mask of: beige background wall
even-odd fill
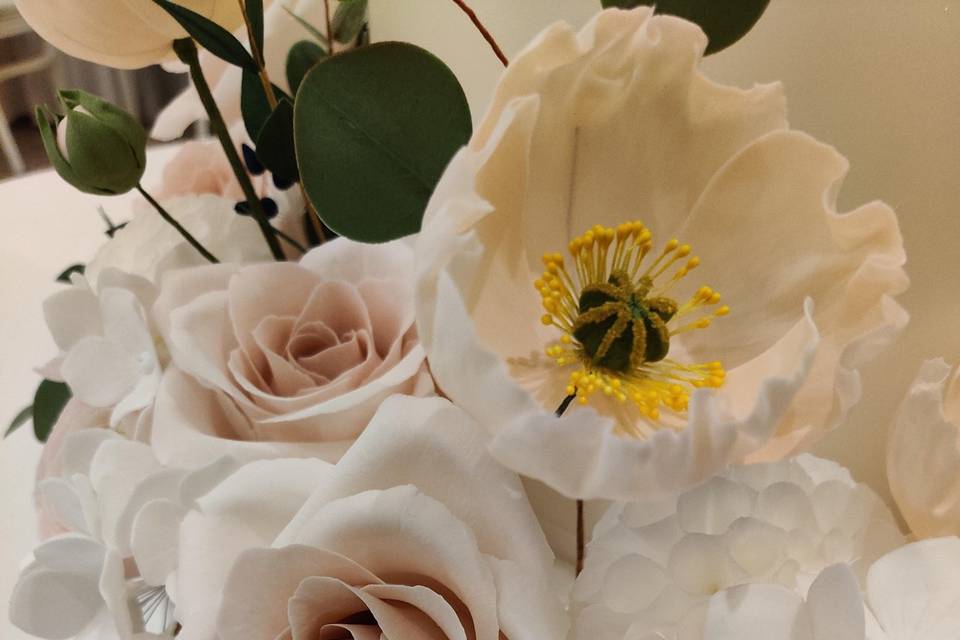
[[[941,355],[956,362],[960,357],[960,0],[772,0],[767,13],[743,41],[705,61],[705,72],[717,80],[743,86],[780,79],[786,84],[791,124],[835,145],[850,159],[852,167],[840,200],[846,208],[878,197],[898,209],[910,261],[908,269],[914,284],[902,300],[913,318],[903,340],[864,373],[865,396],[846,427],[831,434],[819,451],[842,462],[885,496],[889,496],[883,469],[885,434],[900,397],[924,358]],[[476,118],[481,114],[500,65],[451,0],[371,0],[374,39],[409,39],[437,53],[461,77]],[[580,25],[600,6],[599,0],[473,0],[472,5],[509,55],[517,52],[543,25],[561,18]]]

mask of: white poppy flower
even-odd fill
[[[497,464],[487,452],[479,430],[465,414],[444,400],[396,396],[386,401],[365,431],[331,472],[314,460],[277,460],[249,463],[198,503],[198,509],[186,517],[181,533],[179,588],[184,640],[244,637],[261,640],[290,637],[317,638],[402,638],[539,640],[565,637],[568,621],[550,582],[553,559],[517,476]]]
[[[67,435],[59,456],[61,475],[48,477],[38,483],[38,493],[50,515],[66,533],[46,539],[34,552],[32,561],[22,572],[11,599],[10,616],[15,625],[34,635],[52,640],[72,637],[102,640],[157,637],[152,632],[165,633],[173,629],[173,594],[169,584],[175,576],[177,540],[180,520],[187,509],[237,467],[230,459],[218,460],[194,472],[162,467],[147,445],[129,440],[109,429],[86,429]]]
[[[873,560],[904,541],[888,509],[866,485],[854,483],[846,470],[828,461],[804,455],[781,462],[734,467],[676,498],[653,503],[619,503],[612,506],[598,524],[587,551],[585,566],[573,589],[579,638],[595,640],[650,637],[683,638],[701,626],[711,606],[711,595],[741,585],[774,585],[804,595],[823,569],[837,563],[847,564],[862,578]],[[780,590],[753,587],[776,597]],[[800,601],[788,598],[795,610]]]
[[[76,399],[92,407],[111,408],[110,424],[115,427],[126,417],[147,407],[153,402],[161,378],[164,356],[149,314],[158,292],[155,286],[143,278],[113,269],[103,270],[93,287],[84,276],[74,276],[70,287],[53,295],[44,302],[44,314],[49,329],[61,353],[54,361],[45,367],[45,375],[66,381]]]
[[[957,383],[957,374],[941,359],[926,362],[906,395],[890,433],[887,448],[887,474],[892,494],[904,518],[915,536],[921,538],[960,534],[960,387]]]
[[[806,446],[838,423],[859,396],[858,366],[906,323],[906,313],[891,299],[907,285],[901,239],[894,212],[878,201],[840,215],[835,200],[848,164],[835,150],[787,127],[782,89],[774,84],[744,91],[714,84],[697,71],[706,38],[694,24],[643,9],[603,11],[578,34],[562,24],[550,27],[512,61],[468,147],[452,160],[427,208],[418,244],[417,323],[432,371],[443,392],[489,429],[493,454],[509,467],[576,498],[649,499],[694,485],[731,461],[775,459]],[[577,400],[560,420],[553,413],[569,395]]]

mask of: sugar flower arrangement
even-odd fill
[[[805,453],[823,434],[840,426],[859,397],[858,368],[894,340],[909,318],[895,298],[908,286],[896,214],[880,201],[840,213],[835,203],[848,163],[836,150],[788,126],[783,91],[777,83],[743,90],[714,83],[698,70],[702,57],[734,43],[760,16],[767,2],[725,2],[721,18],[693,2],[608,2],[584,28],[552,24],[509,61],[469,5],[454,0],[507,67],[476,126],[455,75],[430,52],[403,42],[368,43],[365,0],[320,1],[16,0],[37,32],[70,54],[123,69],[176,60],[194,84],[161,115],[153,136],[174,138],[196,119],[208,120],[214,140],[186,143],[165,169],[163,185],[144,185],[147,132],[123,110],[89,93],[63,89],[57,107],[36,111],[44,146],[57,174],[81,191],[106,196],[138,191],[143,200],[88,263],[69,268],[43,310],[59,352],[37,367],[45,379],[12,430],[29,421],[45,445],[35,491],[42,541],[26,564],[9,604],[10,621],[33,636],[50,639],[540,640],[571,639],[945,640],[960,637],[960,501],[955,376],[942,360],[924,366],[894,426],[888,460],[894,497],[909,529],[902,530],[887,505],[836,463]]]

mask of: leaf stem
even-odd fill
[[[497,57],[505,68],[509,63],[507,58],[493,37],[480,20],[474,11],[466,4],[465,0],[452,0],[470,19],[474,25],[488,43]]]
[[[285,261],[285,256],[271,225],[263,209],[261,201],[254,188],[230,136],[218,106],[205,79],[199,61],[196,45],[192,39],[186,38],[174,41],[174,49],[181,61],[189,67],[190,74],[202,104],[209,117],[211,129],[217,136],[250,207],[252,215],[257,222],[274,258],[278,261]]]
[[[136,185],[137,191],[147,200],[166,222],[170,224],[176,231],[208,261],[215,264],[219,263],[219,260],[211,253],[185,228],[168,212],[145,190],[141,184]]]
[[[585,552],[584,517],[584,504],[583,500],[576,500],[576,575],[579,576],[582,571],[583,567]],[[576,397],[576,391],[572,394],[566,396],[554,413],[558,418],[562,416]]]

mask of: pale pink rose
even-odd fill
[[[517,476],[495,462],[486,451],[483,431],[464,413],[443,399],[398,397],[387,400],[370,425],[335,468],[314,460],[274,460],[249,463],[200,500],[181,526],[177,612],[184,629],[177,640],[249,639],[448,640],[554,640],[566,637],[568,622],[553,578],[553,559]]]
[[[422,395],[433,390],[414,325],[412,286],[412,250],[404,241],[370,246],[339,238],[308,253],[299,263],[268,263],[252,265],[211,265],[173,272],[164,281],[154,311],[172,358],[155,405],[153,443],[164,463],[192,466],[226,454],[239,458],[311,455],[331,460],[338,458],[362,431],[384,398],[396,393]]]

